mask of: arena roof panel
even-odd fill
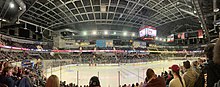
[[[191,0],[34,0],[28,1],[30,0],[24,0],[24,1],[28,8],[26,12],[22,15],[20,19],[35,23],[39,25],[53,30],[57,30],[66,27],[71,27],[79,24],[80,23],[84,24],[93,22],[93,24],[97,25],[104,24],[102,25],[123,26],[128,26],[132,28],[137,30],[143,25],[148,25],[156,27],[159,31],[159,35],[167,35],[171,33],[170,31],[175,27],[182,24],[191,24],[201,28],[199,23],[196,17],[185,12],[193,12],[193,6]],[[73,27],[76,29],[78,27]],[[3,7],[3,5],[0,6]]]

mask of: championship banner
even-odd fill
[[[178,34],[178,39],[182,38],[181,37],[181,34],[179,32]]]
[[[181,39],[185,39],[185,33],[183,32],[181,36]]]
[[[203,38],[203,30],[198,30],[198,38]]]

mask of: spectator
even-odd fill
[[[129,85],[125,87],[131,87],[131,84],[127,84]]]
[[[125,83],[122,87],[127,87]]]
[[[60,87],[60,85],[58,77],[55,75],[51,75],[46,82],[46,87]]]
[[[30,71],[26,69],[24,72],[24,75],[21,80],[18,87],[33,87],[33,85],[29,76]]]
[[[206,68],[203,70],[202,69],[203,74],[202,72],[201,75],[205,74],[206,70],[207,72],[207,86],[209,87],[213,87],[214,83],[217,81],[216,74],[214,74],[219,72],[219,70],[215,65],[213,61],[213,57],[214,53],[213,54],[214,46],[216,45],[212,44],[210,44],[205,48],[204,52],[206,56],[207,60],[208,58],[208,63]],[[201,83],[204,85],[205,83],[206,82]]]
[[[194,71],[195,70],[198,74],[201,72],[199,68],[198,67],[198,61],[193,61],[192,67]]]
[[[180,76],[179,71],[180,73],[180,67],[177,65],[173,65],[170,67],[168,68],[171,69],[174,76],[174,79],[171,80],[169,86],[170,87],[186,87],[185,84],[185,83],[184,79]]]
[[[1,64],[0,68],[0,72],[1,74],[4,68],[4,63],[6,63],[2,61]]]
[[[4,67],[12,67],[12,64],[9,62],[5,62],[4,65]]]
[[[213,55],[214,53],[213,60],[214,61],[210,61],[208,64],[207,77],[207,86],[209,87],[213,87],[215,83],[217,83],[220,79],[220,53],[219,55],[220,51],[220,39],[218,39],[218,42],[217,40],[215,47],[214,45]]]
[[[167,85],[169,85],[170,81],[174,78],[172,72],[170,70],[169,73],[167,77],[166,84]]]
[[[219,41],[217,41],[215,46],[214,47],[214,52],[213,50],[214,54],[213,59],[214,63],[220,65],[220,39],[217,40]]]
[[[168,76],[167,70],[166,72],[165,70],[163,77],[164,75],[165,80],[167,80]]]
[[[215,45],[213,44],[209,44],[206,48],[205,46],[204,53],[205,55],[208,60],[208,61],[212,61],[213,59],[213,50]]]
[[[143,87],[166,87],[165,80],[163,77],[157,77],[157,76],[152,69],[149,68],[146,73],[146,77],[147,75],[146,79],[147,78]]]
[[[194,87],[195,82],[198,77],[199,76],[197,72],[192,69],[189,61],[185,61],[184,63],[183,61],[183,65],[185,69],[185,73],[183,74],[183,78],[185,82],[186,87]]]
[[[135,87],[135,85],[133,83],[131,87]]]
[[[140,86],[139,85],[139,83],[136,83],[136,87]]]
[[[99,79],[97,76],[93,76],[90,80],[89,85],[89,87],[101,87]]]
[[[9,87],[7,85],[3,84],[0,83],[0,87]]]
[[[12,75],[13,69],[13,67],[5,67],[2,72],[2,75],[0,77],[0,83],[7,85],[9,87],[15,87],[15,82],[12,78],[13,73]]]
[[[144,87],[142,86],[144,85],[142,81],[139,86],[140,87]]]

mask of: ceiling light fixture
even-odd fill
[[[85,32],[84,30],[83,35],[86,36],[87,34],[86,30]]]
[[[14,8],[15,6],[16,5],[12,2],[10,2],[9,5],[10,8]]]
[[[43,34],[43,30],[40,26],[40,33]]]
[[[220,10],[217,8],[212,11],[217,12]]]
[[[36,28],[35,32],[37,33],[38,32],[37,25]]]
[[[95,31],[92,32],[93,35],[97,35],[97,32]]]
[[[166,42],[166,39],[163,39],[164,42]]]
[[[108,35],[108,31],[106,31],[105,30],[104,35]]]
[[[125,32],[124,31],[123,36],[127,36],[127,32]]]
[[[197,13],[195,10],[192,12]]]
[[[19,6],[19,10],[22,10],[21,6],[20,8]]]
[[[25,26],[24,29],[27,29],[27,26],[25,22]]]
[[[155,40],[158,40],[158,37],[155,37]]]
[[[112,33],[115,35],[116,35],[116,32]]]
[[[6,22],[5,18],[4,20],[3,18],[2,21]]]
[[[133,38],[135,35],[135,33],[132,33]]]

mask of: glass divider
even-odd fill
[[[121,78],[120,71],[118,71],[118,81],[119,87],[121,86],[120,83],[120,78],[121,80],[120,76]]]
[[[59,61],[60,71],[59,69],[60,73],[60,81],[62,81],[62,63],[63,62]]]
[[[139,72],[139,67],[138,70],[138,84],[139,82],[139,77],[140,79]]]
[[[79,71],[77,71],[77,84],[79,87]]]

